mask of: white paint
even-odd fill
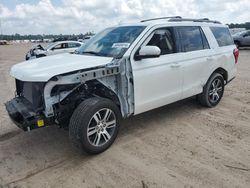
[[[133,72],[134,82],[134,90],[135,108],[134,115],[139,114],[147,111],[156,108],[193,96],[202,92],[204,86],[211,75],[216,69],[220,67],[225,69],[228,73],[228,80],[229,80],[236,76],[236,66],[234,60],[233,51],[236,47],[234,45],[223,47],[219,47],[209,27],[215,24],[208,23],[200,23],[180,22],[182,23],[177,23],[155,24],[144,31],[143,36],[129,53],[128,50],[126,54],[131,53],[130,58]],[[153,33],[154,30],[166,27],[170,27],[173,26],[201,26],[207,38],[211,49],[204,50],[163,55],[157,58],[149,58],[136,61],[134,60],[134,56],[138,49],[143,47]],[[216,24],[219,27],[225,27],[225,26]]]
[[[140,49],[139,54],[139,55],[144,56],[156,56],[160,55],[161,51],[159,47],[155,46],[144,46]]]
[[[39,58],[32,60],[27,61],[14,65],[11,69],[10,74],[14,77],[18,79],[23,81],[40,82],[45,82],[47,81],[54,76],[57,75],[74,71],[90,68],[104,65],[112,61],[112,58],[108,57],[104,57],[88,55],[69,54],[65,53],[66,54],[61,54],[47,57]]]

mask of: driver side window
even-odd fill
[[[155,30],[153,34],[151,39],[150,40],[147,44],[146,46],[155,46],[159,47],[161,51],[161,55],[169,54],[177,52],[176,51],[176,49],[175,44],[173,38],[174,40],[173,28],[162,28],[164,29],[159,29]]]

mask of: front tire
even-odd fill
[[[44,54],[40,54],[36,55],[36,58],[46,57],[46,55]]]
[[[208,107],[215,107],[220,101],[223,96],[224,90],[224,79],[222,75],[218,73],[214,73],[209,79],[203,89],[203,91],[202,93],[198,95],[198,100],[201,105]]]
[[[69,129],[69,136],[74,145],[80,149],[90,154],[97,154],[102,152],[109,148],[113,143],[117,136],[119,128],[120,118],[120,112],[116,104],[114,104],[111,100],[103,98],[96,97],[94,98],[87,99],[80,104],[75,110],[70,120]]]

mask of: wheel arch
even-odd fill
[[[215,70],[213,72],[210,76],[209,79],[214,73],[218,73],[221,74],[226,82],[228,81],[228,73],[224,68],[220,67]]]
[[[110,88],[107,87],[102,83],[100,81],[100,85],[97,86],[99,86],[97,90],[96,89],[97,94],[96,92],[95,94],[100,97],[109,99],[113,101],[118,107],[121,112],[121,102],[119,98],[115,92]]]

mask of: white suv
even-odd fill
[[[213,107],[217,105],[223,96],[224,86],[236,76],[236,64],[238,60],[239,52],[236,48],[227,26],[222,25],[218,22],[205,19],[184,19],[180,17],[167,17],[141,21],[134,24],[126,24],[108,28],[93,37],[74,54],[63,54],[32,60],[18,64],[13,66],[10,73],[16,80],[16,97],[10,101],[6,103],[7,110],[12,120],[23,130],[29,130],[54,124],[69,127],[69,134],[72,142],[88,153],[96,154],[105,151],[114,141],[118,132],[121,117],[125,118],[142,113],[155,108],[196,95],[201,104],[208,107]]]

